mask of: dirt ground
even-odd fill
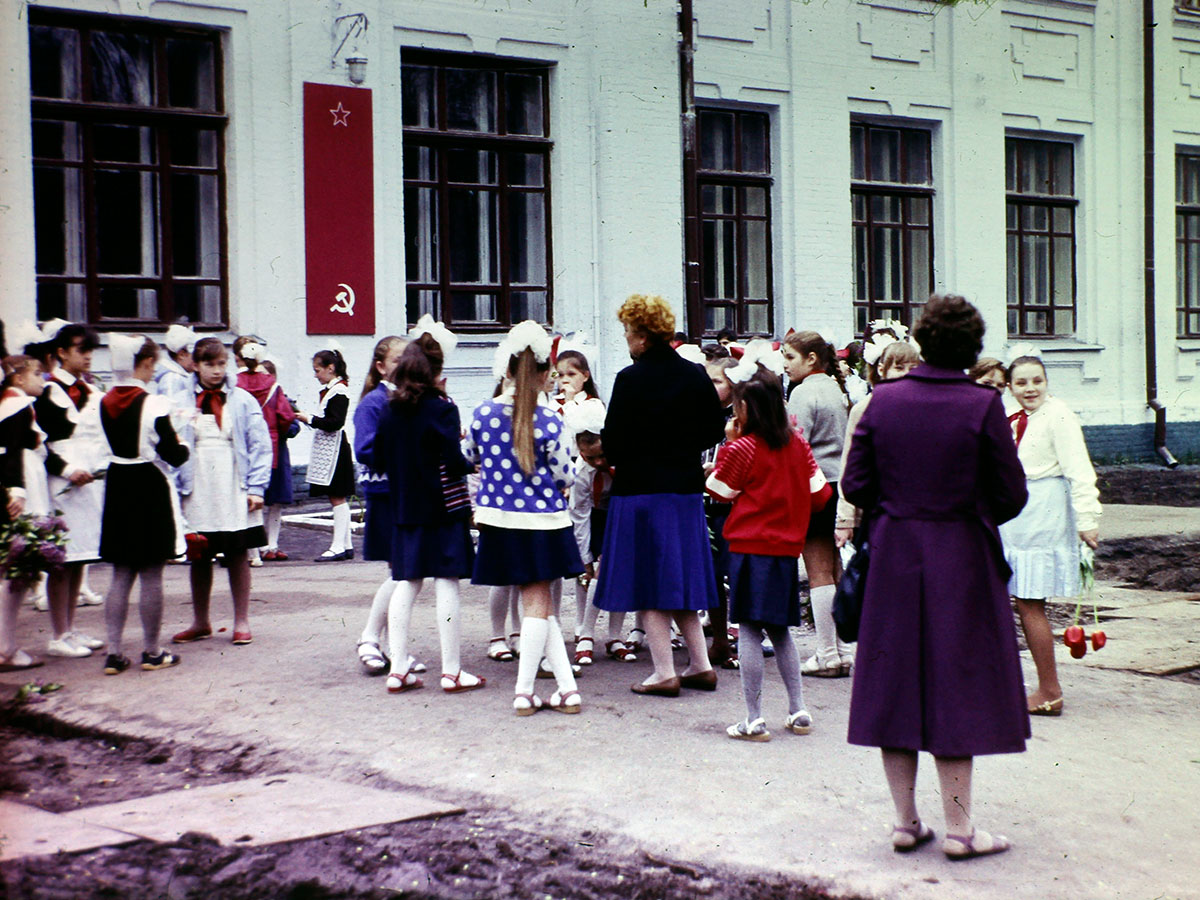
[[[530,830],[501,811],[490,809],[432,820],[385,825],[323,837],[259,847],[223,846],[207,835],[191,832],[172,844],[141,841],[118,847],[0,863],[0,896],[12,900],[83,900],[88,897],[127,900],[217,900],[249,898],[308,900],[407,898],[527,900],[595,900],[619,896],[631,900],[686,900],[690,898],[736,898],[748,900],[819,900],[830,896],[793,881],[658,859],[609,844],[604,836],[588,832],[550,837]],[[59,813],[196,785],[205,785],[288,770],[288,760],[245,746],[206,750],[68,730],[34,710],[10,705],[0,716],[0,746],[7,747],[0,762],[0,797]],[[386,789],[391,785],[375,779],[370,786]]]
[[[1181,465],[1172,470],[1157,464],[1138,465],[1096,466],[1101,503],[1113,503],[1186,507],[1200,505],[1200,465]]]

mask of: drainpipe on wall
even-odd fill
[[[694,54],[695,50],[693,6],[692,0],[679,0],[678,10],[680,95],[681,103],[681,128],[683,164],[684,290],[685,306],[687,318],[687,334],[692,338],[700,337],[704,329],[704,312],[701,298],[699,199],[696,192],[696,174],[698,163],[698,147],[694,87]]]
[[[1155,413],[1154,448],[1167,467],[1175,468],[1179,463],[1166,446],[1166,406],[1158,399],[1155,258],[1155,114],[1154,32],[1156,27],[1154,12],[1154,0],[1143,0],[1143,78],[1144,152],[1144,293],[1145,351],[1147,404]]]

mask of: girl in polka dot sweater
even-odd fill
[[[476,408],[464,446],[465,454],[479,466],[480,480],[476,496],[475,519],[480,535],[472,582],[480,585],[520,585],[523,613],[519,644],[520,653],[514,709],[518,715],[529,715],[546,706],[559,712],[578,713],[582,703],[549,589],[555,579],[578,576],[585,570],[574,539],[566,492],[573,479],[573,464],[561,417],[538,401],[548,381],[551,340],[541,325],[528,320],[513,328],[505,339],[511,385],[498,396]],[[543,655],[557,680],[557,689],[546,704],[534,694],[534,680]]]

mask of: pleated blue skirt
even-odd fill
[[[800,621],[798,562],[796,558],[731,552],[729,556],[729,622],[734,623],[748,623],[777,626],[799,626]]]
[[[605,530],[602,560],[594,604],[601,609],[613,612],[625,612],[641,610],[698,611],[714,607],[717,603],[712,555],[701,496],[697,494],[649,494],[611,497]]]
[[[573,578],[585,572],[572,527],[548,530],[514,529],[482,525],[479,528],[479,542],[471,583],[492,586],[522,585],[565,578]]]

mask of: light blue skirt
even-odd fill
[[[1000,527],[1006,560],[1013,571],[1009,584],[1009,594],[1024,599],[1043,599],[1051,597],[1074,597],[1080,593],[1080,543],[1068,480],[1061,476],[1027,481],[1029,500],[1018,517]]]

